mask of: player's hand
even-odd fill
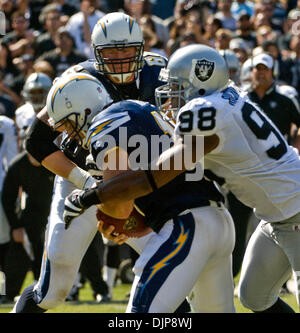
[[[66,197],[64,204],[64,208],[63,219],[65,223],[65,229],[68,229],[72,222],[74,218],[75,218],[81,215],[85,210],[80,200],[82,195],[86,191],[76,189],[70,194]]]
[[[119,245],[121,245],[127,241],[128,237],[124,234],[114,235],[114,230],[116,228],[112,225],[108,225],[110,226],[104,228],[104,222],[102,221],[98,221],[98,226],[97,224],[98,231],[102,233],[104,237],[113,242]]]

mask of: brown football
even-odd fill
[[[114,218],[104,213],[98,209],[96,214],[98,222],[100,220],[104,222],[104,226],[107,225],[114,225],[115,229],[114,229],[113,233],[117,235],[122,233],[129,237],[134,238],[138,238],[146,235],[153,230],[144,223],[144,216],[142,215],[134,208],[130,216],[126,219],[120,219]]]

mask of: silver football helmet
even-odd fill
[[[228,66],[230,79],[237,84],[239,84],[240,77],[240,73],[241,65],[239,60],[236,54],[232,50],[228,49],[224,50],[219,50],[219,53],[223,56],[227,66]]]
[[[120,12],[114,12],[106,15],[99,20],[95,26],[92,33],[91,38],[95,56],[98,66],[99,72],[106,75],[115,82],[119,84],[127,83],[133,73],[137,74],[143,67],[143,48],[144,43],[143,34],[137,22],[132,17]],[[111,57],[103,57],[102,50],[110,48],[121,49],[125,49],[131,47],[135,47],[136,49],[135,56],[115,59]],[[119,66],[121,70],[116,68]]]
[[[50,124],[54,130],[59,130],[60,127],[68,128],[66,136],[62,144],[62,148],[68,148],[73,140],[76,139],[80,145],[86,148],[86,142],[85,137],[89,126],[92,120],[97,113],[103,110],[103,108],[113,102],[103,85],[95,77],[85,73],[73,73],[59,78],[56,81],[49,92],[47,99],[47,110]]]
[[[240,77],[240,81],[242,88],[246,91],[250,88],[252,79],[251,77],[251,73],[253,65],[252,64],[253,60],[252,58],[248,58],[242,65],[241,68]]]
[[[213,94],[213,93],[226,87],[229,82],[229,72],[224,59],[219,52],[212,48],[201,44],[192,44],[181,48],[174,52],[170,58],[167,68],[161,70],[160,75],[160,80],[167,82],[167,84],[156,88],[155,95],[157,105],[160,111],[164,112],[169,111],[176,112],[188,101],[196,97],[201,97]]]
[[[45,105],[46,101],[47,95],[52,85],[52,81],[49,76],[43,73],[39,72],[40,73],[32,73],[26,80],[22,91],[22,95],[25,101],[31,104],[36,112],[40,111]]]

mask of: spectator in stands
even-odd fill
[[[204,27],[205,31],[205,35],[204,33],[205,38],[209,41],[212,47],[216,46],[215,45],[215,35],[217,31],[221,28],[222,28],[222,24],[221,20],[217,18],[213,15],[209,15],[211,16],[208,16]]]
[[[278,43],[283,59],[284,59],[288,58],[291,54],[290,43],[292,36],[292,29],[296,29],[300,32],[299,20],[300,18],[300,8],[296,9],[292,9],[288,14],[288,16],[283,25],[284,34],[280,35],[278,39]]]
[[[33,43],[38,33],[32,29],[29,29],[29,21],[25,14],[19,11],[15,11],[12,15],[12,26],[13,30],[2,38],[2,45],[6,45],[11,53],[12,58],[20,56],[25,52],[25,48],[31,43]]]
[[[219,0],[217,3],[217,13],[214,15],[221,20],[223,28],[226,29],[233,31],[237,30],[236,29],[236,20],[232,15],[231,10],[232,0]]]
[[[193,34],[195,37],[195,43],[198,43],[208,45],[210,46],[210,44],[208,40],[206,38],[204,34],[204,31],[201,22],[200,17],[193,15],[189,15],[186,19],[186,27],[185,34]]]
[[[166,48],[167,42],[169,39],[169,33],[168,33],[164,36],[157,32],[159,31],[155,30],[157,29],[157,25],[150,14],[143,14],[139,21],[140,26],[142,29],[146,28],[146,30],[151,30],[153,34],[157,35],[156,36],[157,42],[159,44],[157,48],[163,49],[164,50]]]
[[[299,95],[300,93],[300,35],[292,35],[292,37],[290,43],[290,48],[293,53],[292,53],[291,57],[286,60],[286,64],[288,68],[288,72],[290,76],[288,83],[288,84],[292,85],[297,91]]]
[[[231,40],[229,46],[230,49],[234,51],[238,58],[241,64],[243,64],[248,58],[248,52],[249,48],[244,40],[240,38],[234,38],[232,39]]]
[[[94,58],[94,53],[93,49],[91,45],[91,33],[95,25],[100,18],[104,16],[104,13],[98,9],[99,7],[99,0],[81,0],[80,12],[79,12],[71,16],[66,26],[66,28],[74,39],[74,45],[79,53],[83,54],[88,58]]]
[[[56,76],[60,76],[65,70],[71,66],[86,60],[86,56],[78,52],[74,47],[74,42],[72,37],[69,31],[65,27],[61,27],[58,31],[54,39],[55,41],[56,47],[55,49],[44,54],[37,60],[44,60],[50,63],[54,70]]]
[[[234,18],[238,19],[240,13],[245,11],[249,14],[250,18],[253,14],[254,12],[254,5],[253,1],[237,0],[238,1],[233,1],[231,8],[231,12]]]
[[[54,4],[48,4],[43,10],[40,16],[40,21],[43,26],[45,32],[38,36],[36,43],[37,45],[37,54],[40,55],[51,50],[55,49],[56,46],[54,42],[54,37],[58,29],[62,26],[61,17],[61,13],[58,5]]]
[[[257,30],[256,34],[256,38],[257,46],[261,46],[262,45],[264,41],[268,40],[269,41],[275,41],[277,40],[277,36],[275,32],[271,27],[267,26],[262,26]]]
[[[179,47],[180,39],[180,35],[181,37],[184,33],[186,28],[186,24],[184,18],[183,20],[182,18],[175,21],[170,31],[170,39],[167,44],[166,50],[168,57]]]
[[[241,11],[237,17],[237,29],[235,33],[235,38],[240,38],[244,40],[250,50],[256,46],[256,39],[255,34],[253,30],[252,24],[250,20],[250,18],[249,13]]]
[[[230,41],[232,38],[232,33],[230,30],[221,28],[216,32],[215,47],[218,50],[224,50],[229,49]]]
[[[37,59],[33,65],[33,71],[38,73],[40,72],[44,73],[49,76],[52,80],[55,78],[55,72],[53,68],[49,62],[42,60],[38,61]]]
[[[12,13],[16,10],[16,8],[14,0],[0,0],[0,10],[4,13],[6,21],[6,33],[8,33],[12,30],[11,21],[12,23],[11,17]]]
[[[14,91],[9,87],[8,87],[4,81],[2,72],[0,72],[0,113],[1,115],[5,115],[13,120],[15,116],[15,111],[16,107],[20,104],[22,100],[20,96]]]
[[[62,19],[67,21],[73,15],[77,13],[77,8],[65,0],[50,0],[51,3],[57,5],[59,10],[64,17],[66,17]]]

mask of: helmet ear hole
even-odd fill
[[[202,89],[198,89],[200,90],[198,91],[200,96],[201,96],[205,95],[205,91],[206,93],[205,89],[201,88]]]
[[[85,110],[85,114],[88,115],[92,114],[91,113],[91,109],[90,108],[86,108]]]

